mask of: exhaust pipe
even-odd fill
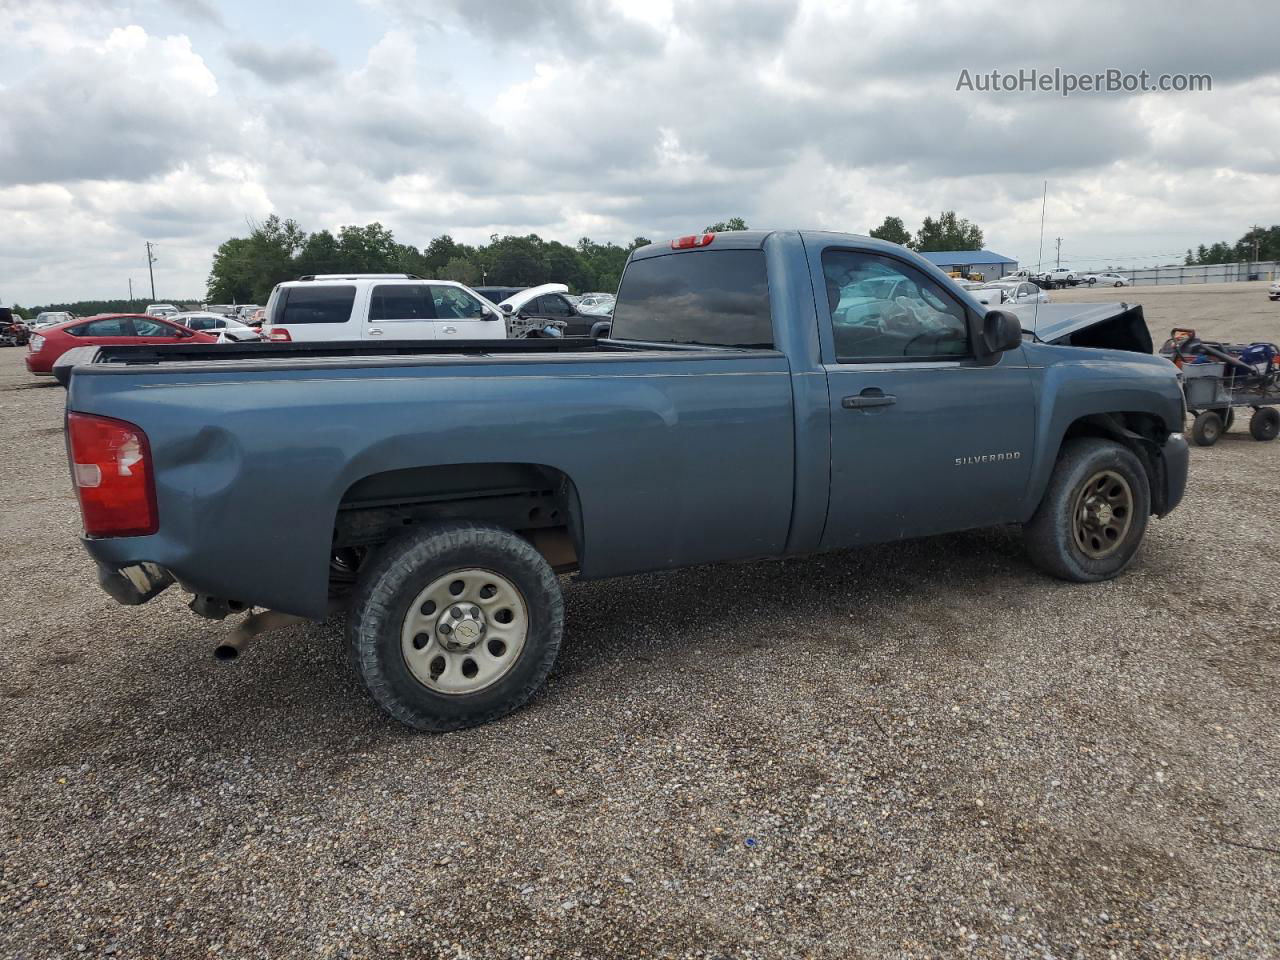
[[[214,658],[225,663],[238,659],[249,640],[265,632],[283,628],[301,622],[307,618],[274,611],[264,611],[246,616],[228,635],[224,640],[214,648]]]

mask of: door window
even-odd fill
[[[153,319],[146,319],[139,317],[133,320],[135,335],[141,337],[161,337],[176,338],[180,335],[177,329],[169,325]]]
[[[842,363],[872,360],[954,358],[970,355],[968,324],[963,306],[932,280],[910,266],[888,257],[854,251],[831,249],[823,253],[822,264],[837,360]]]
[[[573,315],[572,307],[561,296],[552,294],[540,297],[541,315],[553,317],[569,317]]]
[[[467,320],[482,319],[485,309],[478,300],[459,288],[447,286],[432,286],[431,291],[437,319],[460,319]]]
[[[80,337],[127,337],[133,335],[133,330],[128,318],[104,318],[70,328],[67,332]]]
[[[401,320],[436,320],[435,304],[430,290],[426,285],[410,284],[386,284],[373,287],[369,316],[370,321]]]

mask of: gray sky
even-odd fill
[[[1262,3],[1075,3],[1029,8],[1019,4],[728,0],[325,0],[303,6],[253,0],[0,0],[5,67],[0,93],[0,301],[29,303],[120,296],[146,288],[145,239],[158,244],[157,290],[163,297],[200,296],[216,244],[274,211],[311,230],[379,220],[417,247],[443,232],[474,243],[494,233],[535,233],[566,241],[673,236],[737,214],[759,227],[811,227],[864,233],[892,213],[914,230],[923,216],[949,207],[984,227],[988,246],[1028,264],[1037,261],[1042,180],[1049,180],[1045,258],[1061,235],[1064,261],[1076,267],[1174,262],[1190,244],[1235,239],[1254,223],[1280,222],[1280,66],[1271,11]],[[984,93],[955,90],[960,73],[1056,68],[1081,73],[1107,70],[1211,74],[1212,92],[1126,94]]]

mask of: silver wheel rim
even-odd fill
[[[524,596],[508,578],[489,570],[469,568],[452,571],[433,580],[412,602],[402,625],[402,651],[407,666],[418,681],[437,693],[458,696],[475,693],[496,683],[513,668],[526,644],[529,620]]]
[[[1124,543],[1132,522],[1134,507],[1134,498],[1128,481],[1116,471],[1106,470],[1094,474],[1082,487],[1076,499],[1073,515],[1073,533],[1077,546],[1088,556],[1095,559],[1103,559],[1117,550]]]

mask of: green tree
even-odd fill
[[[911,241],[911,234],[906,228],[902,219],[895,216],[886,216],[881,225],[869,231],[871,237],[902,245],[908,245]]]
[[[273,213],[260,224],[253,224],[248,238],[233,238],[223,243],[215,254],[208,283],[207,297],[211,302],[264,302],[274,285],[296,275],[295,259],[308,237],[293,219],[283,220]]]
[[[726,221],[717,222],[703,229],[705,233],[714,233],[749,230],[749,228],[744,219],[740,217],[734,217]]]
[[[955,211],[944,211],[937,220],[926,216],[911,246],[917,251],[941,251],[978,250],[983,247],[984,239],[982,230],[976,225],[965,219],[957,217]]]
[[[330,274],[340,272],[343,268],[342,258],[337,239],[329,230],[325,229],[311,234],[307,239],[296,259],[295,266],[297,275]]]
[[[475,286],[481,284],[481,269],[473,261],[460,257],[455,257],[434,273],[434,278],[455,281],[471,286]]]
[[[391,231],[377,221],[362,227],[351,225],[341,227],[338,236],[338,250],[343,265],[341,270],[353,272],[398,272],[399,248]]]

